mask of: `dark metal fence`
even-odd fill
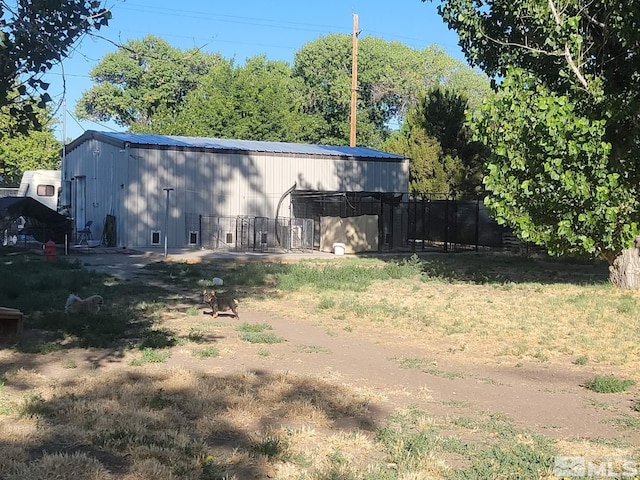
[[[505,248],[504,242],[505,234],[511,234],[510,229],[500,225],[492,218],[481,200],[473,200],[467,201],[448,199],[418,199],[410,198],[407,204],[408,226],[408,243],[414,251],[437,247],[446,250],[460,248],[475,248],[484,247]]]
[[[222,249],[242,251],[265,251],[271,248],[306,251],[320,248],[320,216],[349,217],[363,215],[378,215],[379,251],[386,252],[441,250],[445,251],[486,248],[499,248],[520,251],[523,244],[514,238],[510,229],[500,225],[490,216],[482,200],[456,200],[443,195],[415,198],[399,193],[350,194],[346,193],[325,195],[315,191],[315,194],[293,195],[293,214],[305,218],[277,218],[243,216],[227,217],[186,213],[186,236],[189,245],[218,250]]]
[[[272,248],[282,248],[287,250],[312,251],[314,243],[314,223],[312,219],[286,218],[273,219],[265,217],[239,216],[231,217],[186,213],[185,218],[187,243],[192,246],[216,250],[253,251],[266,251]]]

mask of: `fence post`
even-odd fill
[[[479,248],[479,236],[480,232],[479,217],[479,199],[476,199],[476,209],[475,224],[476,228],[475,229],[475,251],[478,252]]]
[[[449,220],[450,222],[449,213],[449,197],[448,194],[445,200],[445,221],[444,250],[446,254],[448,252],[449,232]]]

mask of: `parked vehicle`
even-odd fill
[[[61,170],[31,170],[24,172],[17,194],[18,197],[31,197],[43,204],[52,210],[57,211],[58,206],[58,202],[61,186]]]

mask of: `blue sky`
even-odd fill
[[[207,52],[217,52],[241,65],[247,57],[264,54],[270,59],[293,62],[294,53],[306,43],[329,33],[352,33],[354,13],[358,15],[360,35],[379,37],[391,41],[399,41],[418,50],[433,44],[439,45],[452,56],[462,59],[455,33],[448,30],[436,11],[436,3],[423,3],[419,0],[324,0],[312,2],[284,0],[228,0],[224,2],[213,0],[107,0],[113,14],[110,25],[97,33],[109,40],[85,37],[61,66],[57,66],[45,77],[52,83],[48,91],[58,105],[63,97],[63,71],[66,84],[66,121],[62,123],[62,108],[58,114],[61,120],[55,128],[56,135],[61,141],[66,130],[66,138],[76,138],[86,130],[123,130],[112,123],[102,125],[87,121],[78,121],[73,115],[75,105],[82,92],[91,87],[90,70],[106,53],[116,51],[117,47],[112,42],[119,44],[151,34],[164,38],[172,45],[182,49],[198,47]]]

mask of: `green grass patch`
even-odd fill
[[[315,345],[298,345],[295,350],[301,353],[318,354],[327,354],[331,353],[331,350],[327,348]]]
[[[145,348],[142,352],[140,357],[134,359],[129,362],[129,365],[134,366],[142,366],[146,364],[153,363],[162,363],[172,356],[170,351],[161,351],[155,350],[151,348]]]
[[[434,360],[430,358],[420,357],[403,357],[399,358],[392,358],[397,362],[401,368],[410,369],[417,369],[421,370],[432,367],[434,364]]]
[[[640,430],[640,417],[633,415],[624,415],[621,417],[613,420],[613,424],[622,428],[632,430]]]
[[[402,474],[421,470],[425,458],[441,458],[447,455],[456,454],[467,466],[431,475],[436,478],[471,479],[496,478],[538,479],[545,477],[551,469],[555,453],[552,441],[541,436],[515,427],[510,421],[500,415],[491,415],[484,417],[461,417],[445,424],[436,423],[426,412],[414,407],[390,416],[385,424],[376,430],[376,439],[386,453],[386,462],[397,466],[397,476],[381,477],[382,478],[403,478]],[[468,441],[461,438],[479,434],[485,437],[484,441]]]
[[[598,393],[619,393],[627,390],[636,383],[632,380],[628,379],[622,379],[612,376],[596,376],[585,384],[584,387]]]
[[[149,399],[148,406],[153,410],[163,410],[172,406],[174,403],[161,389]]]
[[[215,346],[211,346],[199,350],[195,350],[191,353],[194,357],[203,359],[205,358],[218,357],[219,355],[219,350]]]
[[[57,352],[64,350],[64,346],[56,340],[48,341],[34,340],[36,341],[20,341],[17,346],[18,350],[24,353],[30,353],[41,354],[45,355]]]
[[[420,262],[416,260],[390,260],[386,262],[364,259],[346,260],[338,264],[332,263],[308,261],[290,265],[289,269],[276,275],[278,288],[288,291],[298,290],[304,287],[310,287],[318,290],[345,291],[362,292],[375,281],[419,277],[421,273]],[[330,308],[331,300],[327,299],[325,302],[321,302],[320,308]]]
[[[73,359],[66,359],[63,363],[63,368],[68,369],[74,369],[78,367],[77,362]]]
[[[250,445],[250,451],[255,455],[267,457],[268,461],[284,460],[288,455],[289,446],[285,439],[279,437],[278,435],[268,434],[260,438],[253,440]]]
[[[318,304],[318,308],[322,310],[326,310],[335,308],[336,303],[334,299],[324,296],[322,296]]]
[[[284,339],[275,335],[275,334],[263,332],[244,332],[240,337],[241,339],[250,343],[259,344],[275,344],[284,342]]]
[[[274,333],[265,332],[265,330],[272,330],[272,327],[268,324],[255,324],[243,323],[236,327],[236,331],[242,332],[240,337],[241,339],[250,343],[274,344],[278,343],[282,343],[284,339],[275,335]]]
[[[235,327],[235,330],[240,332],[259,333],[263,332],[266,330],[272,330],[272,326],[264,323],[260,324],[255,324],[243,323]]]
[[[582,356],[579,356],[572,362],[576,365],[586,365],[588,362],[589,361],[588,356],[584,355],[580,355]]]

